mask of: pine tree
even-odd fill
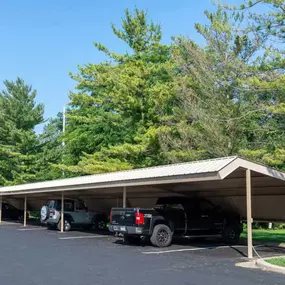
[[[52,119],[48,121],[39,137],[40,152],[36,155],[37,159],[37,170],[36,179],[39,181],[43,181],[57,179],[63,177],[63,172],[55,166],[58,164],[63,163],[64,155],[64,149],[62,143],[63,139],[62,134],[62,113],[59,113],[56,118]]]
[[[284,138],[285,132],[285,78],[284,74],[285,68],[285,4],[283,0],[259,0],[251,1],[247,0],[240,7],[226,6],[229,9],[234,12],[234,17],[244,20],[243,22],[246,26],[251,35],[261,42],[261,46],[257,57],[259,61],[256,67],[263,76],[258,78],[254,78],[249,82],[252,89],[256,92],[263,92],[263,99],[266,103],[267,107],[264,115],[262,128],[265,134],[256,147],[242,150],[242,154],[250,159],[257,160],[272,166],[285,170],[285,142]],[[257,8],[265,9],[262,13]]]
[[[72,109],[68,113],[67,120],[66,145],[70,163],[74,166],[60,167],[78,173],[95,173],[161,164],[166,162],[159,140],[159,133],[167,117],[172,115],[172,108],[175,103],[176,95],[173,89],[173,82],[168,70],[172,67],[170,47],[160,43],[161,39],[161,31],[160,27],[147,19],[146,12],[136,9],[133,14],[128,10],[126,10],[121,29],[112,26],[114,34],[126,43],[131,52],[121,55],[110,50],[101,44],[95,42],[95,47],[110,57],[110,61],[97,64],[88,64],[79,68],[79,73],[71,77],[78,82],[75,92],[70,95]]]
[[[35,126],[43,122],[43,112],[44,108],[42,104],[35,104],[36,91],[30,86],[25,84],[24,80],[17,78],[16,82],[4,80],[5,90],[0,92],[0,154],[1,158],[0,163],[0,183],[1,185],[24,183],[30,181],[34,181],[36,178],[36,154],[40,151],[36,134],[34,130]]]
[[[261,160],[272,165],[274,159],[267,159],[275,156],[273,146],[281,142],[280,133],[276,130],[277,122],[282,122],[270,110],[272,103],[282,100],[282,92],[274,90],[270,87],[277,78],[281,78],[277,72],[264,67],[264,59],[255,54],[260,54],[267,38],[262,36],[253,38],[251,29],[241,29],[244,18],[229,13],[220,6],[215,13],[205,12],[210,24],[206,25],[196,25],[196,29],[204,38],[207,44],[205,48],[202,48],[192,41],[184,38],[177,38],[177,48],[174,56],[180,71],[174,75],[177,86],[177,91],[182,95],[181,108],[175,120],[177,122],[178,132],[168,134],[164,139],[165,144],[169,151],[170,158],[175,161],[234,155],[240,154],[255,160]]]

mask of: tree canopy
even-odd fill
[[[35,133],[35,127],[43,122],[43,104],[36,104],[36,91],[19,78],[15,81],[4,81],[4,90],[0,92],[0,185],[6,185],[53,179],[64,177],[106,172],[231,155],[239,155],[285,170],[285,79],[284,75],[285,15],[284,0],[247,0],[240,7],[218,4],[215,12],[205,11],[206,24],[195,24],[196,31],[203,37],[203,45],[198,44],[191,37],[175,36],[168,45],[162,41],[162,28],[150,19],[144,10],[126,10],[120,26],[110,25],[113,36],[125,43],[126,53],[119,53],[98,42],[93,46],[108,59],[98,63],[87,63],[78,67],[78,71],[70,75],[77,85],[71,93],[66,115],[66,132],[62,132],[62,114],[47,121],[41,134]],[[266,12],[259,13],[258,5]]]
[[[36,155],[40,150],[37,136],[34,130],[35,126],[43,122],[43,105],[35,103],[36,91],[32,89],[32,86],[25,84],[24,80],[17,78],[16,82],[4,80],[5,89],[0,92],[0,158],[0,184],[10,184],[23,183],[36,180],[36,175],[37,171],[36,164]]]
[[[84,66],[79,67],[79,73],[71,76],[77,81],[76,92],[71,93],[70,97],[71,101],[68,116],[67,132],[65,138],[68,142],[66,146],[67,150],[68,161],[72,162],[71,166],[62,166],[65,170],[82,173],[94,173],[134,168],[167,163],[160,146],[158,133],[167,117],[172,116],[176,98],[173,86],[173,80],[169,73],[172,66],[170,47],[161,43],[161,31],[160,27],[147,19],[146,12],[136,9],[133,14],[129,10],[125,10],[125,18],[122,22],[122,30],[112,25],[113,33],[126,43],[127,48],[131,50],[130,54],[118,54],[108,49],[101,44],[95,42],[95,47],[110,57],[110,61],[97,64],[90,63]]]

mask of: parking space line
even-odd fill
[[[44,230],[48,230],[45,228],[21,228],[16,230],[21,231],[31,231]]]
[[[195,251],[202,250],[211,249],[215,247],[207,247],[205,248],[188,248],[180,249],[172,250],[156,251],[152,251],[142,252],[142,254],[160,254],[169,253],[178,252],[191,251]]]
[[[142,254],[160,254],[169,253],[178,252],[191,251],[195,251],[211,249],[215,249],[230,248],[236,248],[247,247],[244,245],[229,246],[225,245],[227,246],[215,246],[205,247],[189,248],[185,248],[172,250],[156,251],[150,251],[142,252]]]
[[[99,236],[100,235],[96,236],[81,236],[65,237],[59,237],[60,240],[65,240],[80,239],[86,239],[97,238],[101,238],[110,237],[107,235],[103,235]]]

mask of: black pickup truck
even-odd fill
[[[205,199],[182,197],[166,197],[158,199],[155,207],[151,209],[137,208],[112,208],[110,216],[110,225],[109,230],[114,233],[119,234],[123,234],[125,243],[131,243],[142,238],[150,238],[152,245],[159,247],[166,247],[171,244],[173,236],[204,238],[210,236],[220,236],[224,242],[233,244],[238,242],[242,229],[242,225],[239,214],[227,212],[223,211],[221,207],[214,206],[211,202]]]

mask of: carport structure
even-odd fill
[[[169,165],[109,173],[28,184],[0,188],[0,203],[4,197],[11,197],[24,199],[24,225],[26,225],[27,198],[46,198],[52,195],[61,195],[62,205],[66,195],[79,197],[87,199],[92,196],[99,200],[113,199],[117,202],[112,206],[118,206],[122,198],[122,206],[126,207],[129,200],[135,201],[132,206],[141,206],[142,201],[149,200],[163,196],[186,195],[184,196],[206,197],[211,200],[217,205],[237,210],[247,222],[248,236],[248,258],[253,258],[252,233],[252,221],[285,221],[285,173],[273,169],[235,156],[216,159]],[[62,217],[61,229],[63,232],[63,210]]]

